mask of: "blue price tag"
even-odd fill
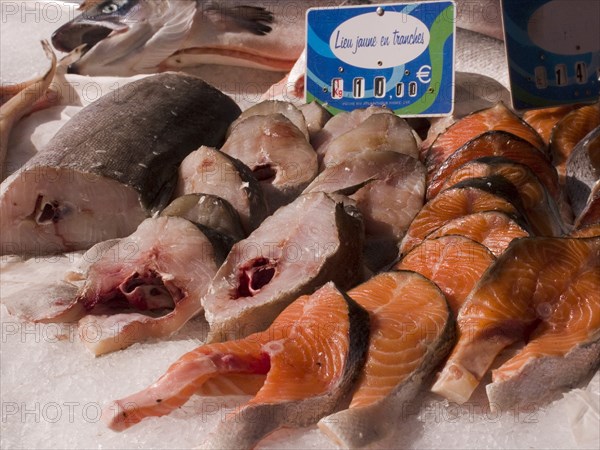
[[[600,94],[600,0],[502,0],[504,29],[513,107],[519,110],[555,106],[563,104],[591,102],[597,100]]]
[[[401,3],[378,5],[310,9],[307,14],[307,70],[305,84],[307,102],[317,101],[333,113],[376,105],[386,106],[403,116],[438,116],[451,114],[453,109],[454,89],[454,61],[455,5],[453,0],[421,3]]]

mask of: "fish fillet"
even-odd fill
[[[412,129],[404,119],[392,114],[375,114],[362,121],[358,126],[336,138],[320,148],[318,153],[324,166],[329,166],[339,164],[346,160],[350,159],[363,152],[384,151],[393,151],[418,158],[418,147]]]
[[[464,236],[478,242],[488,248],[494,256],[498,257],[504,252],[512,240],[530,235],[524,224],[520,223],[512,217],[504,213],[496,211],[484,211],[459,217],[449,222],[426,236],[426,240],[435,239],[444,236],[457,235]]]
[[[503,157],[527,166],[535,173],[554,199],[559,201],[561,195],[556,171],[546,156],[527,141],[504,131],[489,131],[473,139],[455,151],[440,165],[434,173],[429,172],[428,185],[428,194],[431,198],[436,195],[452,172],[464,164],[478,158],[496,156]]]
[[[566,166],[569,156],[577,144],[590,132],[594,129],[600,126],[600,101],[595,104],[581,107],[569,113],[557,123],[552,132],[550,140],[550,149],[552,161],[558,172],[562,183],[566,175],[567,168]]]
[[[483,245],[463,236],[444,236],[437,238],[428,238],[420,244],[414,248],[395,265],[395,269],[413,271],[421,274],[436,284],[444,294],[454,316],[458,313],[468,295],[486,270],[496,259],[489,249]]]
[[[281,114],[251,116],[237,124],[226,141],[221,150],[225,153],[241,161],[250,168],[263,190],[270,214],[294,200],[308,185],[316,177],[318,170],[317,155],[305,136],[291,121]]]
[[[566,162],[566,188],[569,200],[575,216],[579,215],[585,207],[595,184],[600,178],[600,125],[582,139],[573,149]]]
[[[120,240],[103,254],[90,267],[86,275],[86,281],[77,297],[78,304],[83,305],[88,314],[79,321],[80,337],[84,344],[96,355],[118,350],[148,338],[169,336],[178,330],[189,320],[202,311],[201,300],[218,268],[216,264],[213,247],[209,239],[192,222],[176,217],[160,217],[155,219],[146,219],[131,236]],[[94,331],[93,339],[87,334],[90,330]]]
[[[353,186],[363,186],[349,196],[361,213],[365,224],[365,262],[372,271],[377,271],[397,258],[399,241],[401,240],[413,219],[422,207],[425,188],[425,168],[417,159],[400,153],[388,151],[364,152],[351,159],[327,168],[306,188],[305,192],[323,192],[332,193],[342,191]]]
[[[429,234],[453,220],[473,213],[487,211],[500,211],[514,217],[520,217],[520,208],[513,203],[519,199],[514,186],[510,189],[498,189],[496,183],[478,182],[474,185],[468,185],[473,180],[467,180],[460,184],[444,191],[428,202],[424,206],[414,219],[400,245],[400,253],[404,255],[426,238]],[[503,188],[509,188],[510,184],[500,183]]]
[[[248,167],[240,161],[214,148],[203,146],[189,154],[182,162],[179,168],[178,184],[175,193],[176,197],[188,194],[194,194],[199,193],[216,195],[228,201],[235,209],[239,215],[246,234],[256,229],[268,214],[266,202],[260,185]]]
[[[454,152],[471,140],[484,133],[494,130],[504,131],[522,138],[539,150],[544,151],[546,146],[535,130],[506,107],[502,102],[498,102],[495,106],[475,112],[463,118],[451,126],[435,140],[426,153],[425,160],[429,176],[433,176],[446,159]]]
[[[516,187],[523,206],[523,213],[527,218],[533,233],[540,236],[561,236],[569,230],[564,222],[557,204],[553,197],[549,195],[546,189],[536,176],[527,166],[502,157],[484,157],[465,163],[450,174],[443,185],[442,190],[464,180],[478,177],[501,176],[511,183]]]

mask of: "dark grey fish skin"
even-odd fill
[[[234,101],[199,78],[183,74],[165,73],[142,79],[124,86],[85,108],[57,133],[47,145],[47,149],[28,162],[26,168],[33,166],[50,166],[79,170],[114,179],[137,190],[146,209],[153,209],[163,196],[168,196],[163,190],[172,180],[182,159],[201,145],[218,146],[222,144],[225,132],[230,122],[241,113]]]
[[[199,193],[217,195],[230,203],[237,213],[246,236],[259,226],[268,214],[267,206],[262,188],[250,169],[243,162],[224,153],[214,148],[203,146],[189,154],[180,165],[178,185],[174,195],[178,197],[188,194],[195,194]]]
[[[492,176],[481,177],[464,180],[452,186],[453,189],[470,188],[478,189],[500,197],[513,205],[520,215],[526,225],[530,227],[530,221],[517,189],[513,184],[504,177],[500,175],[490,175]]]
[[[218,196],[206,194],[188,194],[174,200],[161,212],[160,216],[181,217],[194,223],[210,241],[213,247],[217,267],[223,263],[234,244],[245,237],[239,216],[230,203]]]
[[[566,187],[570,203],[576,217],[583,211],[590,197],[594,185],[600,178],[600,126],[593,130],[583,139],[575,147],[567,160],[566,167],[567,174]]]
[[[241,113],[233,100],[197,77],[173,73],[165,73],[138,80],[116,90],[83,109],[49,141],[45,148],[2,184],[0,191],[0,207],[2,214],[0,221],[0,254],[13,253],[47,254],[88,248],[97,242],[131,234],[143,219],[156,210],[162,209],[171,197],[176,181],[178,166],[188,153],[202,145],[220,145],[231,122]]]
[[[174,200],[161,212],[161,216],[175,216],[182,217],[195,223],[212,229],[230,237],[237,242],[246,236],[242,227],[238,213],[228,201],[215,195],[207,194],[189,194],[179,197]]]

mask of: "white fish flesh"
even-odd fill
[[[410,156],[390,151],[362,152],[354,158],[326,168],[307,188],[305,192],[324,192],[333,193],[355,186],[360,187],[353,193],[347,192],[362,215],[365,225],[365,262],[368,268],[375,272],[393,261],[398,255],[398,245],[412,221],[424,204],[426,170],[421,162]]]
[[[189,154],[182,162],[179,168],[178,184],[175,193],[175,197],[190,194],[211,194],[221,197],[232,205],[239,215],[246,235],[258,227],[267,215],[267,206],[262,189],[249,167],[242,162],[214,148],[203,146]]]
[[[251,169],[255,177],[259,181],[266,199],[269,211],[271,213],[294,200],[316,176],[318,171],[317,155],[304,134],[291,121],[281,114],[251,116],[237,124],[221,149],[225,153],[241,161]]]
[[[80,320],[81,340],[95,355],[115,351],[149,338],[167,337],[180,329],[184,324],[202,311],[201,300],[218,268],[212,243],[193,223],[179,217],[161,217],[154,219],[146,219],[131,236],[120,240],[107,250],[90,267],[86,275],[86,281],[77,297],[77,302],[85,308],[87,315]],[[86,334],[91,329],[96,331],[92,340]]]
[[[52,138],[43,151],[37,154],[20,170],[12,174],[0,187],[0,254],[48,254],[90,248],[94,243],[131,234],[151,211],[166,206],[175,186],[177,167],[188,153],[202,145],[221,145],[228,125],[240,114],[239,107],[228,97],[198,78],[182,74],[166,73],[141,79],[116,90],[83,109]]]
[[[205,316],[210,326],[209,341],[219,341],[247,336],[251,333],[264,330],[287,305],[300,295],[309,293],[329,281],[334,281],[340,289],[346,289],[359,282],[362,269],[363,226],[362,220],[346,210],[344,206],[323,193],[309,193],[301,196],[292,203],[279,209],[246,239],[235,244],[226,261],[219,269],[203,301]]]

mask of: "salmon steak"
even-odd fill
[[[549,144],[553,128],[560,120],[577,107],[576,105],[561,105],[561,106],[538,109],[526,111],[523,115],[523,120],[529,124],[534,130],[536,130],[547,146]]]
[[[458,235],[467,237],[483,245],[491,251],[494,256],[498,257],[504,252],[512,240],[530,235],[526,226],[507,214],[497,211],[484,211],[456,218],[426,236],[426,240],[435,239],[444,236]]]
[[[440,134],[427,151],[424,160],[430,177],[432,177],[442,164],[457,150],[468,142],[484,133],[494,130],[503,131],[521,138],[539,150],[545,152],[546,145],[536,131],[499,101],[495,106],[472,113],[451,125],[446,131]]]
[[[435,366],[440,363],[450,350],[454,342],[454,321],[443,294],[432,282],[417,273],[406,271],[381,273],[348,292],[354,300],[368,311],[371,317],[370,344],[365,365],[358,379],[349,407],[319,421],[319,428],[338,445],[344,448],[362,448],[382,439],[394,431],[396,421],[401,420],[403,413]]]
[[[580,228],[600,223],[600,180],[598,180],[593,187],[591,191],[587,202],[584,208],[576,218],[574,224],[575,228]]]
[[[450,174],[443,185],[442,190],[464,180],[480,177],[501,176],[516,187],[524,209],[523,214],[527,217],[533,233],[540,236],[561,236],[569,230],[563,220],[559,207],[554,199],[548,194],[547,190],[537,177],[527,166],[502,157],[484,157],[466,163]]]
[[[428,196],[432,198],[440,191],[446,180],[454,171],[466,163],[479,158],[495,156],[503,157],[525,165],[537,176],[553,198],[558,201],[560,197],[560,191],[556,169],[552,165],[549,159],[529,142],[514,135],[503,131],[490,131],[473,139],[450,155],[433,173],[429,172],[428,185]]]
[[[600,221],[598,223],[579,228],[573,231],[568,237],[579,238],[593,237],[600,236]]]
[[[552,132],[550,140],[550,149],[552,161],[558,172],[563,183],[567,169],[566,165],[568,159],[576,145],[589,133],[596,128],[600,126],[600,102],[579,108],[569,113],[557,123]]]
[[[600,125],[582,139],[574,148],[567,160],[566,165],[566,188],[570,204],[575,215],[576,216],[580,215],[588,202],[592,190],[600,178]]]
[[[510,345],[525,341],[525,346],[513,357],[492,372],[492,383],[486,386],[491,409],[504,409],[517,406],[528,406],[545,401],[565,388],[576,386],[600,366],[600,237],[587,238],[524,238],[514,241],[507,250],[486,272],[467,298],[457,318],[459,339],[432,390],[459,404],[467,401],[500,352]]]
[[[328,281],[334,281],[342,290],[356,285],[361,279],[363,266],[362,259],[364,232],[362,220],[353,208],[347,207],[323,193],[317,192],[303,195],[268,218],[250,236],[234,245],[227,258],[216,274],[203,301],[205,316],[210,326],[209,341],[219,341],[242,337],[266,329],[283,309],[299,296],[310,293]]]
[[[434,231],[455,219],[478,212],[489,211],[498,211],[503,212],[513,217],[521,217],[522,208],[518,204],[518,194],[515,188],[510,183],[497,179],[491,181],[487,178],[473,180],[466,180],[451,188],[444,191],[434,198],[426,203],[411,224],[400,245],[400,254],[405,255]]]
[[[444,294],[454,316],[458,313],[468,295],[486,270],[496,259],[488,248],[464,236],[452,235],[432,239],[428,238],[414,248],[395,265],[396,270],[410,270],[421,274],[436,284]]]
[[[232,412],[227,414],[212,433],[207,436],[202,448],[252,448],[268,434],[283,426],[302,427],[315,423],[322,417],[334,411],[352,387],[364,363],[367,351],[369,331],[369,314],[351,298],[336,289],[333,283],[328,283],[310,296],[302,296],[286,308],[266,331],[251,335],[244,339],[204,345],[182,356],[154,384],[135,394],[115,402],[104,409],[103,418],[113,430],[121,431],[148,417],[165,415],[180,407],[208,381],[233,375],[253,377],[264,374],[264,383],[253,398]]]

